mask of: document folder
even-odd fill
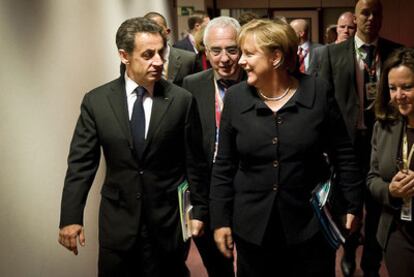
[[[183,238],[184,242],[188,240],[191,236],[190,214],[193,206],[191,204],[190,200],[190,196],[189,185],[187,181],[183,181],[178,187],[178,197],[179,203],[180,219],[182,231]]]
[[[331,211],[329,203],[329,198],[331,193],[332,185],[332,177],[330,179],[317,185],[317,187],[313,190],[312,195],[310,202],[317,218],[320,224],[322,232],[331,247],[337,250],[340,245],[345,243],[345,238],[340,229],[334,220]]]

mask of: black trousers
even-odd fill
[[[205,232],[203,236],[199,237],[194,237],[193,239],[196,245],[208,274],[209,277],[235,277],[233,262],[235,261],[231,258],[226,258],[218,249],[215,243],[214,239],[214,235],[213,231],[209,228],[205,228]]]
[[[161,277],[169,276],[188,277],[189,273],[185,263],[185,259],[188,248],[188,244],[182,245],[184,246],[171,252],[167,252],[157,247],[152,238],[150,233],[145,225],[142,226],[135,244],[131,249],[124,251],[118,251],[101,247],[99,248],[98,271],[98,275],[101,277]]]
[[[262,246],[258,246],[250,243],[239,237],[235,236],[237,255],[237,277],[244,277],[272,276],[295,277],[335,277],[335,252],[326,242],[322,234],[319,233],[311,239],[305,242],[291,246],[287,246],[282,240],[276,240],[272,242],[268,242]]]
[[[237,277],[244,277],[272,276],[295,277],[335,277],[335,250],[329,246],[321,232],[318,233],[308,240],[296,245],[287,245],[284,235],[283,228],[280,221],[279,212],[275,203],[272,212],[271,219],[268,225],[262,244],[258,245],[253,244],[234,234],[237,254]]]
[[[396,229],[391,232],[387,245],[387,247],[384,254],[386,266],[388,270],[390,277],[410,277],[414,276],[414,223],[409,224],[401,223],[396,225]]]

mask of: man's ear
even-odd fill
[[[129,64],[129,55],[124,49],[120,49],[118,50],[119,56],[120,58],[122,63],[125,64]]]

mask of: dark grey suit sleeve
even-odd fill
[[[344,121],[332,92],[331,90],[329,93],[327,106],[329,110],[328,136],[327,143],[329,147],[328,155],[335,168],[335,171],[337,175],[337,180],[336,185],[339,187],[335,190],[340,193],[344,201],[344,207],[341,207],[341,212],[358,215],[362,212],[363,198],[364,178],[355,154],[350,137],[347,132]]]
[[[93,113],[88,95],[88,93],[84,98],[81,107],[81,112],[73,136],[70,148],[68,160],[68,167],[64,184],[61,206],[60,228],[72,224],[78,224],[83,225],[83,213],[88,193],[93,182],[99,164],[100,156],[100,149]]]
[[[231,96],[229,92],[227,92],[225,103],[221,117],[219,135],[219,145],[216,160],[213,169],[210,191],[210,212],[211,228],[216,229],[222,227],[232,227],[233,206],[234,196],[233,181],[237,168],[239,159],[236,144],[236,134],[231,122],[231,116],[234,111],[231,102]]]
[[[190,197],[193,208],[192,215],[194,219],[198,219],[202,221],[206,221],[208,214],[208,166],[203,154],[201,125],[195,100],[193,97],[186,117],[185,132],[186,158],[187,176],[190,186]]]

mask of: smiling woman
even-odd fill
[[[369,189],[376,200],[383,205],[380,222],[377,233],[377,238],[385,253],[385,260],[390,276],[399,276],[403,277],[413,276],[414,266],[412,262],[414,258],[414,231],[412,199],[414,195],[414,165],[413,161],[414,143],[414,49],[408,48],[402,48],[394,52],[384,64],[376,103],[376,114],[378,121],[374,126],[372,143],[371,166],[367,183]]]
[[[232,256],[234,241],[237,253],[237,276],[315,276],[330,277],[335,275],[334,268],[335,252],[324,239],[309,201],[313,189],[329,172],[324,154],[329,152],[329,157],[340,176],[338,186],[345,199],[346,228],[353,230],[356,225],[355,215],[361,211],[362,179],[342,117],[328,84],[320,79],[299,73],[296,66],[298,39],[293,29],[286,22],[273,20],[253,20],[242,27],[238,40],[241,49],[240,66],[247,72],[247,80],[228,88],[220,123],[218,151],[213,171],[210,193],[211,224],[214,229],[214,236],[219,249],[225,256]],[[229,50],[222,46],[216,51],[219,57],[230,55]]]

